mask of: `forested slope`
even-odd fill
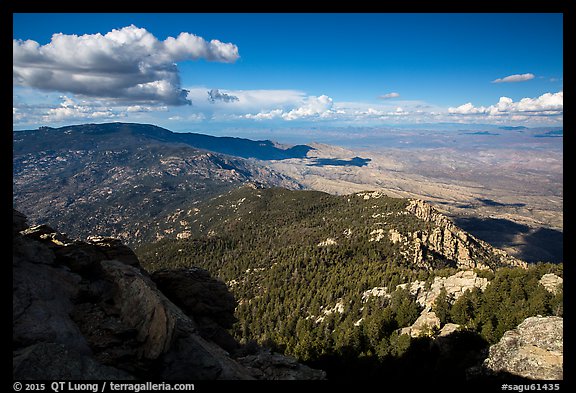
[[[258,341],[328,371],[328,379],[351,377],[360,372],[366,376],[378,376],[385,370],[395,377],[406,374],[405,365],[417,366],[426,374],[439,373],[464,379],[465,369],[479,364],[486,355],[488,345],[497,342],[504,333],[531,315],[562,315],[562,292],[552,293],[539,282],[546,272],[562,277],[562,265],[538,264],[528,266],[463,232],[428,206],[411,200],[393,198],[377,193],[360,193],[347,196],[335,196],[313,191],[290,191],[282,189],[263,189],[253,186],[229,192],[173,217],[174,230],[180,233],[180,240],[164,240],[136,250],[143,264],[149,271],[187,266],[200,266],[226,282],[238,301],[234,334],[241,342]],[[452,351],[439,350],[437,338],[446,327],[452,328]],[[429,329],[423,329],[419,321],[429,317]],[[467,282],[459,272],[466,272]]]

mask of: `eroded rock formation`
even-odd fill
[[[418,231],[412,234],[411,244],[414,261],[418,266],[424,264],[425,254],[428,250],[439,254],[451,261],[456,262],[457,267],[465,269],[479,268],[484,269],[489,269],[499,266],[510,266],[527,267],[527,263],[509,255],[503,251],[492,247],[487,243],[473,236],[459,228],[447,217],[439,212],[429,204],[421,200],[412,199],[406,207],[407,211],[424,221],[436,224],[432,231]],[[484,264],[478,261],[487,261]]]

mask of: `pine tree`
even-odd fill
[[[391,300],[391,305],[396,315],[395,317],[398,327],[404,327],[412,325],[416,320],[419,316],[420,312],[418,305],[412,297],[407,289],[401,289],[396,291],[395,291]]]
[[[450,322],[450,311],[451,307],[449,298],[446,290],[443,286],[434,302],[432,309],[440,320],[441,324],[445,324]]]
[[[466,325],[470,323],[473,317],[473,313],[474,309],[471,297],[471,292],[467,289],[464,294],[457,299],[452,306],[450,313],[450,318],[453,322],[462,325]]]

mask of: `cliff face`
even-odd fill
[[[164,272],[152,277],[140,267],[138,259],[130,249],[114,239],[94,237],[85,242],[72,240],[46,226],[28,228],[24,216],[14,210],[13,219],[13,378],[18,379],[137,379],[141,378],[180,379],[323,379],[326,373],[298,364],[292,359],[260,349],[255,350],[252,359],[243,354],[241,359],[234,359],[230,352],[240,347],[226,332],[233,320],[234,299],[223,284],[212,278],[203,270]],[[160,289],[168,282],[174,288],[181,288],[165,295]]]
[[[421,200],[412,199],[405,209],[425,222],[433,224],[433,229],[414,232],[410,243],[414,254],[414,262],[420,265],[423,263],[425,250],[430,250],[443,256],[447,259],[456,262],[458,268],[469,269],[473,268],[488,269],[498,266],[508,266],[527,267],[526,262],[517,259],[473,236],[459,228],[447,217],[440,213],[429,204]],[[484,263],[478,261],[490,261]]]

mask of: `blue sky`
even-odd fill
[[[471,14],[13,14],[14,59],[13,124],[15,129],[113,121],[153,123],[176,131],[257,128],[340,127],[360,126],[367,127],[429,123],[457,123],[536,126],[561,126],[563,119],[563,14]]]

